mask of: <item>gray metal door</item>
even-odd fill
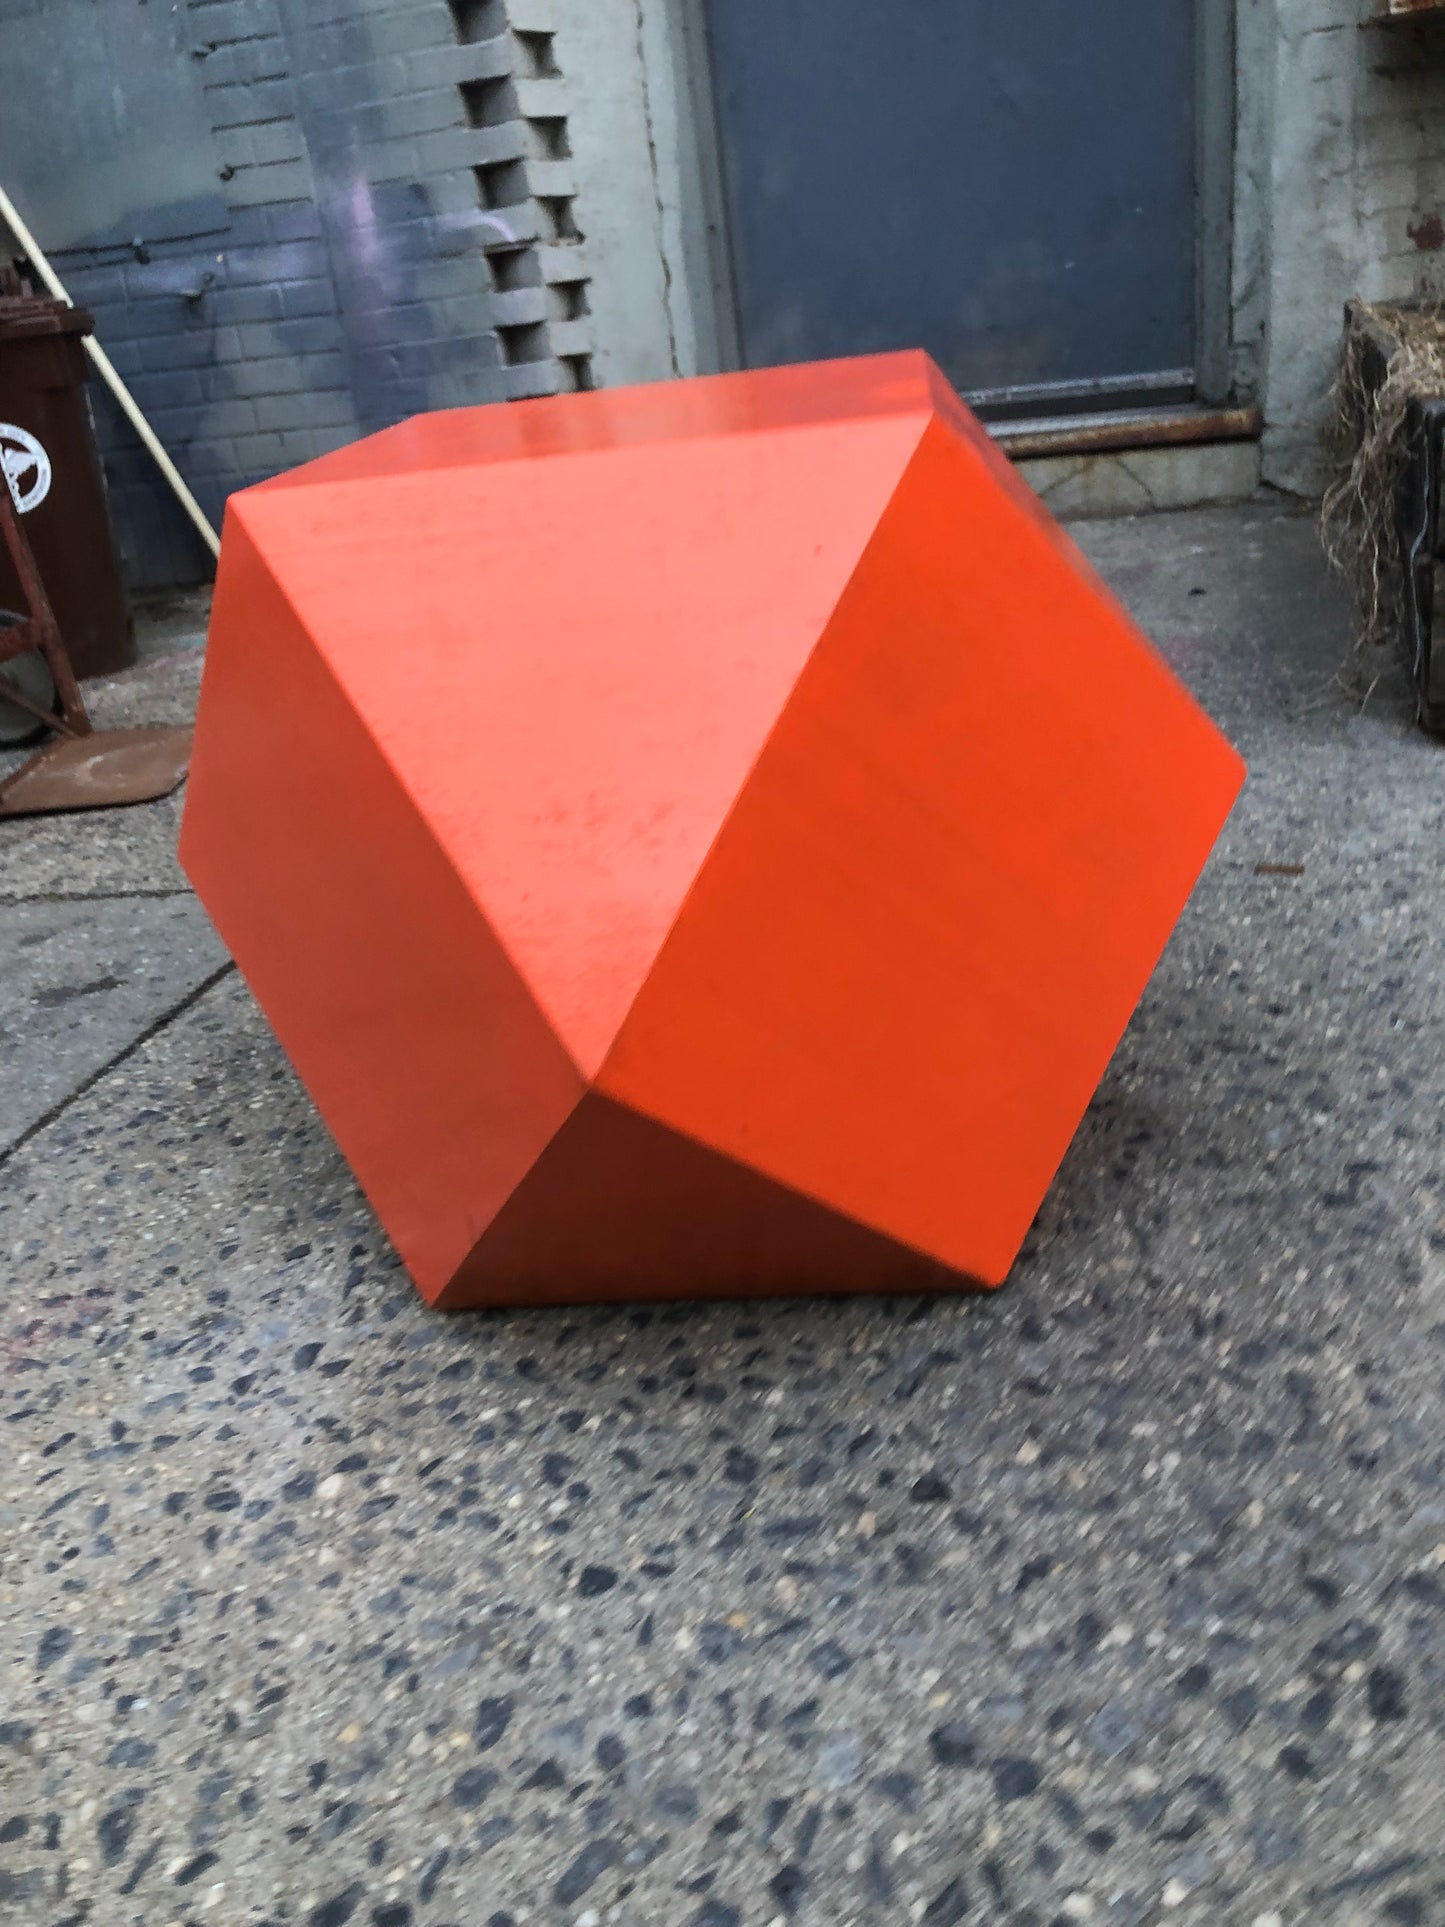
[[[1008,413],[1189,398],[1220,383],[1200,376],[1221,359],[1211,286],[1228,253],[1225,223],[1201,234],[1212,191],[1200,58],[1215,55],[1196,0],[796,0],[706,0],[739,358],[750,366],[924,345],[960,389]]]

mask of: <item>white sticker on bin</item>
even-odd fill
[[[0,464],[18,512],[23,515],[38,507],[48,495],[52,479],[51,463],[46,451],[38,439],[28,431],[10,423],[0,422]]]

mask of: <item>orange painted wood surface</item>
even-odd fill
[[[181,845],[190,876],[426,1298],[446,1305],[729,1292],[886,1288],[1003,1279],[1241,784],[1243,766],[921,355],[897,355],[422,417],[231,499]]]

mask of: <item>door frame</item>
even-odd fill
[[[1235,7],[1216,0],[1195,0],[1196,108],[1196,320],[1194,388],[1196,401],[1219,407],[1231,399],[1234,382],[1233,351],[1233,256],[1237,131],[1237,52]]]
[[[1189,372],[1191,403],[1219,408],[1232,398],[1235,380],[1232,316],[1237,67],[1235,7],[1217,0],[1194,0],[1196,90],[1195,321],[1194,368]],[[672,30],[676,77],[691,134],[683,166],[681,209],[695,297],[699,373],[735,370],[744,366],[731,229],[724,176],[707,0],[665,0]],[[1042,390],[1028,398],[1035,413],[1043,403],[1054,414],[1126,407],[1126,392],[1142,415],[1149,413],[1148,384],[1126,377],[1100,380],[1087,395],[1077,383],[1051,397]],[[1154,409],[1177,413],[1183,397],[1173,381],[1159,393]],[[1017,413],[1000,392],[988,412]]]

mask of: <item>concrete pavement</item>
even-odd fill
[[[733,1927],[804,1922],[1412,1923],[1445,1920],[1445,1177],[1444,766],[1388,678],[1362,715],[1332,682],[1349,630],[1306,518],[1267,504],[1079,526],[1074,533],[1251,761],[1251,782],[1004,1291],[999,1296],[437,1317],[417,1301],[263,1021],[203,927],[172,862],[175,805],[0,830],[0,1900],[23,1921],[389,1927]],[[184,710],[197,658],[165,654],[104,699],[116,716]]]

